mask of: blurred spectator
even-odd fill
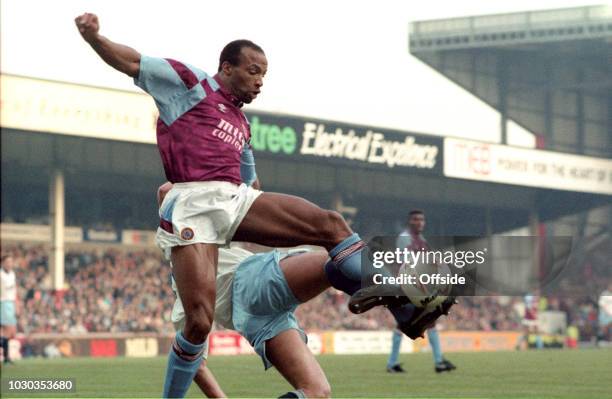
[[[44,347],[44,356],[48,358],[57,358],[61,357],[61,354],[59,350],[55,344],[51,343],[50,343]]]

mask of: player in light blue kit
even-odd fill
[[[298,305],[316,297],[332,285],[324,268],[330,257],[325,251],[306,251],[302,250],[282,251],[275,250],[256,254],[243,248],[234,245],[229,249],[220,248],[216,284],[215,319],[222,327],[236,331],[246,338],[262,359],[265,369],[274,366],[295,389],[280,396],[285,398],[328,397],[331,393],[330,386],[321,367],[306,345],[307,337],[299,325],[294,313]],[[208,353],[208,341],[202,355],[204,359],[195,376],[194,381],[208,397],[226,397],[224,393],[206,364]],[[172,320],[177,330],[182,330],[185,320],[185,313],[178,293],[172,315]],[[172,185],[168,183],[159,188],[159,202]],[[425,332],[424,324],[415,334],[419,336]],[[407,304],[404,311],[415,305]],[[442,312],[434,312],[436,319]]]
[[[421,210],[412,210],[409,214],[408,224],[406,229],[399,234],[396,244],[396,248],[407,248],[411,251],[424,251],[429,250],[429,246],[422,234],[425,227],[425,213]],[[428,341],[431,347],[435,365],[435,371],[439,373],[456,369],[457,367],[443,357],[438,331],[434,325],[427,330]],[[403,373],[405,371],[399,362],[399,355],[401,343],[403,335],[397,328],[393,332],[391,352],[387,364],[387,372],[392,373]]]

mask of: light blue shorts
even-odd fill
[[[0,325],[7,326],[13,326],[17,324],[15,308],[15,301],[0,301]]]
[[[598,317],[599,325],[600,327],[604,327],[610,324],[612,324],[612,315],[610,315],[602,311],[601,310]]]
[[[291,329],[296,329],[307,343],[306,333],[300,329],[294,314],[295,310],[300,303],[295,297],[289,287],[279,264],[282,255],[275,249],[274,251],[253,255],[242,261],[235,272],[233,283],[232,313],[233,323],[236,331],[246,338],[263,361],[265,370],[273,366],[267,358],[265,352],[265,342],[286,330]]]

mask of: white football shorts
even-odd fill
[[[156,238],[157,245],[163,250],[168,258],[171,247],[188,245],[198,243],[207,243],[227,246],[253,203],[262,192],[244,184],[238,185],[229,182],[215,181],[202,182],[175,183],[172,189],[167,193],[159,210],[160,220],[160,226],[157,231]]]

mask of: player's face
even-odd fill
[[[3,264],[2,262],[2,266],[5,270],[10,272],[13,268],[14,260],[12,256],[8,256],[10,257],[5,258]]]
[[[415,214],[410,217],[409,222],[409,227],[412,232],[417,233],[419,234],[423,232],[425,225],[425,216],[422,214]]]
[[[252,102],[260,92],[267,69],[267,60],[264,54],[249,47],[243,47],[241,51],[241,58],[239,66],[231,66],[228,71],[229,73],[229,81],[232,88],[233,94],[237,96],[240,101],[247,104]]]

